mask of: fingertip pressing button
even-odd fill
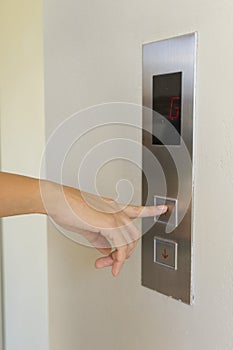
[[[158,216],[155,217],[155,221],[161,222],[162,223],[167,224],[171,226],[177,227],[178,219],[178,210],[177,199],[169,198],[158,196],[154,196],[154,204],[155,206],[166,205],[168,208],[167,212]]]

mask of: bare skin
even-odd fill
[[[97,249],[105,256],[96,259],[95,268],[101,268],[111,266],[113,277],[118,275],[125,261],[132,253],[136,246],[137,242],[140,237],[140,232],[131,220],[138,217],[143,217],[156,216],[164,213],[168,210],[166,206],[149,206],[145,207],[141,206],[125,206],[117,204],[114,200],[93,195],[88,193],[84,193],[74,188],[57,184],[52,182],[32,178],[23,176],[0,172],[0,217],[28,214],[42,214],[50,216],[56,223],[62,227],[81,234]]]

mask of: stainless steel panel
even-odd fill
[[[144,219],[142,226],[143,233],[142,242],[142,285],[189,304],[193,302],[192,254],[193,248],[192,225],[193,179],[193,169],[192,165],[193,155],[194,106],[195,92],[195,74],[197,33],[190,34],[161,41],[143,45],[143,143],[144,147],[142,158],[144,173],[142,183],[142,204],[153,205],[155,196],[160,197],[172,198],[177,200],[177,227],[159,222],[152,223],[153,219]],[[152,144],[152,131],[153,115],[152,108],[153,104],[152,97],[153,90],[152,81],[154,75],[169,74],[167,73],[182,72],[181,139],[181,145],[165,146]],[[158,236],[162,239],[166,238],[169,232],[171,238],[177,245],[177,270],[168,269],[154,262],[154,237]],[[167,187],[167,192],[163,193],[164,185],[164,178],[158,176],[150,165],[145,148],[153,153],[158,162],[158,167],[162,167]]]

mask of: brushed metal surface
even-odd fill
[[[143,110],[143,145],[153,153],[163,170],[166,179],[167,189],[166,197],[177,199],[178,219],[178,226],[167,234],[166,230],[168,225],[157,221],[142,237],[142,285],[191,305],[194,298],[193,292],[192,263],[193,240],[192,232],[193,172],[192,166],[193,150],[194,110],[197,32],[186,35],[143,45],[143,106],[147,108]],[[152,81],[154,75],[166,74],[175,72],[182,72],[182,103],[181,110],[182,115],[181,134],[190,162],[188,164],[183,145],[170,146],[152,145],[152,100],[153,96]],[[142,158],[143,170],[147,177],[142,176],[142,204],[153,205],[155,196],[165,196],[161,191],[163,185],[161,177],[157,177],[148,163],[145,150],[143,150]],[[168,238],[177,243],[177,270],[168,269],[154,262],[154,236],[163,238]],[[148,224],[154,218],[143,220],[142,225],[143,232],[147,231]],[[150,184],[150,193],[148,193],[148,183]],[[153,186],[153,194],[151,191]]]

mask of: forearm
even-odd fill
[[[39,180],[33,178],[1,172],[0,173],[0,217],[4,217],[16,215],[28,214],[39,213],[44,214],[45,210],[41,199],[40,188]]]

